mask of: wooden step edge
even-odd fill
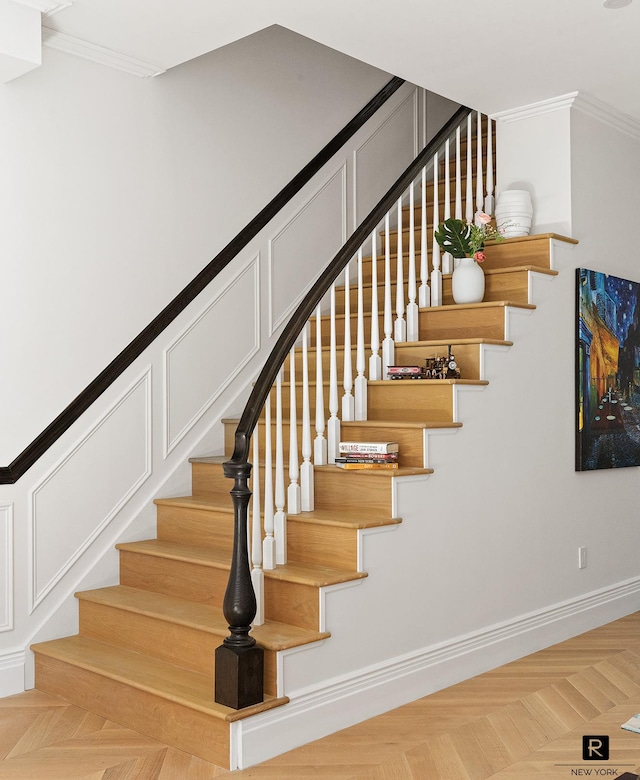
[[[78,600],[93,603],[127,612],[161,620],[167,623],[182,626],[224,638],[229,634],[228,623],[221,608],[197,602],[192,602],[172,596],[122,585],[108,587],[79,592],[75,594]],[[319,632],[280,622],[267,620],[263,625],[252,627],[252,634],[266,650],[278,651],[313,643],[330,637],[330,632]]]
[[[213,699],[213,678],[205,676],[139,653],[85,637],[75,636],[32,645],[33,652],[93,673],[223,721],[229,722],[246,718],[289,702],[288,697],[270,698],[259,704],[237,711],[216,703]],[[211,700],[204,699],[202,691],[211,690]],[[160,686],[162,680],[167,687]]]
[[[425,340],[409,342],[395,342],[395,350],[407,347],[412,348],[424,348],[444,346],[450,346],[454,347],[458,346],[491,345],[504,346],[508,347],[513,346],[513,342],[508,340],[504,340],[484,338],[455,338],[451,339],[443,339]],[[329,345],[323,345],[320,351],[329,353],[331,348]],[[240,418],[225,419],[221,422],[238,422]],[[309,353],[315,353],[316,349],[315,345],[307,348]],[[338,353],[344,352],[344,347],[340,345],[337,349]],[[296,353],[302,353],[302,347],[296,347]],[[356,353],[356,346],[352,346],[352,352]]]
[[[219,552],[211,548],[196,547],[175,542],[166,542],[153,539],[136,542],[120,543],[115,546],[119,550],[190,563],[229,571],[231,564],[231,556],[227,553]],[[283,580],[318,587],[345,582],[366,577],[367,573],[304,564],[293,563],[280,566],[273,570],[264,570],[265,578]],[[332,466],[337,472],[342,470]]]
[[[506,275],[514,273],[531,272],[551,276],[557,276],[559,272],[545,267],[533,265],[523,265],[521,266],[512,266],[501,268],[489,268],[483,269],[485,276],[493,276]],[[443,278],[452,276],[452,274],[443,274]]]
[[[346,421],[341,421],[341,427],[352,428],[384,428],[395,429],[399,428],[420,430],[427,429],[445,429],[462,427],[463,423],[459,422],[450,422],[438,420],[430,420],[416,421],[410,420],[404,421],[390,420],[377,420]],[[240,420],[227,420],[223,422],[230,424],[237,424]],[[283,426],[290,426],[290,421],[283,421]],[[264,427],[264,419],[260,419],[258,423]],[[302,423],[297,420],[298,426]],[[469,380],[472,381],[482,381],[480,380]],[[271,425],[275,425],[274,420]],[[431,382],[438,380],[429,380]],[[387,382],[391,380],[383,380]]]
[[[436,386],[463,385],[484,386],[489,384],[489,380],[471,379],[411,379],[409,380],[368,380],[368,386],[386,386],[397,387],[405,385],[414,386]]]
[[[222,464],[229,460],[230,456],[226,455],[214,455],[210,456],[195,456],[188,459],[190,463],[199,463],[218,464]],[[226,420],[223,419],[223,424]]]
[[[314,470],[327,470],[333,473],[338,473],[352,477],[374,478],[377,477],[388,479],[398,477],[428,475],[432,474],[434,470],[430,468],[415,467],[407,466],[401,466],[397,469],[361,469],[355,470],[343,469],[334,465],[318,466],[314,464]]]
[[[448,312],[458,310],[475,310],[493,308],[504,308],[508,307],[529,310],[536,310],[536,304],[528,304],[505,300],[498,300],[496,301],[484,301],[477,303],[455,304],[444,304],[440,306],[432,307],[422,307],[419,309],[420,313],[434,313],[443,311]]]
[[[486,247],[502,245],[507,246],[511,244],[540,240],[544,240],[551,239],[576,245],[580,242],[576,239],[556,233],[542,233],[540,234],[533,234],[525,236],[506,238],[502,241],[498,242],[494,241],[486,241]]]
[[[213,511],[228,514],[233,514],[233,509],[226,506],[222,506],[211,499],[196,497],[198,496],[179,496],[181,497],[155,498],[152,502],[158,506],[174,507],[206,512]]]
[[[315,525],[327,527],[336,527],[355,530],[382,527],[401,524],[402,518],[393,518],[389,515],[381,516],[376,516],[364,511],[360,517],[351,510],[347,512],[348,517],[334,516],[337,510],[321,512],[323,511],[302,512],[297,514],[287,514],[287,523],[292,522],[309,525]]]
[[[212,548],[202,547],[154,539],[148,539],[133,542],[117,543],[115,548],[120,551],[140,554],[190,563],[221,569],[228,569],[230,565],[230,554]]]
[[[483,268],[484,276],[490,276],[505,275],[517,273],[530,272],[555,276],[560,273],[556,270],[550,269],[547,267],[530,264],[502,267],[494,268]],[[363,290],[372,289],[373,286],[370,280],[363,283]],[[384,281],[378,281],[376,287],[382,291],[385,286]],[[336,286],[336,293],[345,290],[344,286]],[[446,274],[442,274],[443,279],[452,278],[452,273]],[[391,284],[392,289],[396,287],[396,283],[394,279]],[[351,288],[352,292],[356,288]]]

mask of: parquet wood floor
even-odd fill
[[[577,777],[621,777],[623,773],[640,774],[640,735],[620,729],[621,723],[640,710],[640,616],[639,612],[300,748],[255,767],[231,773],[36,691],[0,700],[0,780],[204,780],[226,776],[259,780],[538,780]],[[582,761],[582,736],[588,734],[610,736],[610,761]]]

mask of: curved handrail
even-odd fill
[[[462,105],[392,186],[356,229],[311,288],[292,316],[266,361],[265,365],[256,382],[237,426],[232,458],[224,464],[227,477],[235,477],[235,466],[248,463],[249,441],[268,395],[279,371],[305,324],[332,284],[367,239],[425,164],[473,110]]]
[[[0,484],[12,484],[18,481],[37,461],[177,317],[300,190],[326,163],[404,83],[404,79],[393,77],[325,146],[207,265],[59,415],[7,466],[0,466]]]

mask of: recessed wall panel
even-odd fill
[[[379,128],[354,152],[355,168],[355,214],[357,225],[366,216],[414,158],[418,150],[417,89],[406,98]]]
[[[342,165],[271,240],[269,256],[270,333],[274,332],[290,315],[312,283],[335,255],[346,239],[346,167]]]
[[[0,632],[11,630],[13,626],[13,594],[14,590],[13,575],[13,504],[0,505]]]
[[[165,351],[165,457],[189,431],[239,373],[260,347],[259,257],[254,257],[226,287]]]
[[[44,598],[151,473],[151,371],[150,367],[70,451],[61,461],[33,490],[30,497],[30,519],[32,586],[32,610]]]

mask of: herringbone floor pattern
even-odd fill
[[[622,619],[355,726],[231,776],[259,780],[455,780],[549,780],[579,776],[628,778],[640,773],[640,736],[621,729],[619,725],[640,710],[640,612]],[[0,701],[0,780],[204,780],[224,776],[226,771],[36,691]],[[610,736],[609,761],[582,761],[582,735]]]

